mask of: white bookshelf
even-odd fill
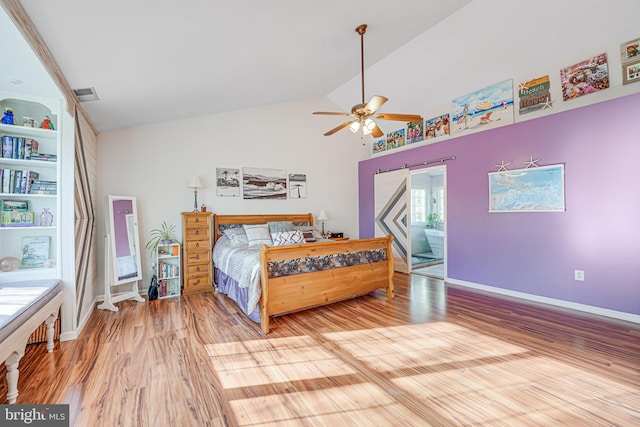
[[[176,243],[158,245],[156,252],[156,268],[159,288],[158,299],[169,298],[180,296],[181,290],[181,249],[180,244]]]
[[[0,282],[15,281],[39,278],[60,278],[61,244],[59,223],[61,210],[60,195],[61,170],[60,166],[61,148],[58,113],[61,105],[61,101],[27,97],[18,97],[13,94],[0,93],[0,117],[4,112],[5,108],[12,107],[16,125],[0,124],[0,148],[4,137],[30,139],[38,142],[38,154],[54,155],[57,161],[7,157],[5,153],[0,152],[0,169],[7,171],[30,171],[38,174],[38,181],[56,182],[55,194],[38,194],[18,191],[14,188],[0,187],[0,201],[27,201],[34,216],[34,224],[25,226],[13,226],[6,224],[0,225],[0,259],[11,257],[21,260],[23,240],[27,237],[46,237],[50,238],[49,253],[46,264],[41,267],[31,268],[21,268],[11,271],[0,271]],[[55,130],[23,126],[23,117],[31,117],[41,123],[44,116],[48,116],[54,125]],[[44,227],[39,225],[39,218],[45,207],[53,214],[53,225]]]

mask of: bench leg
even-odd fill
[[[13,352],[6,360],[5,363],[7,370],[6,376],[8,389],[7,398],[9,404],[15,403],[18,395],[18,386],[17,388],[19,374],[18,367],[21,356],[17,353]]]
[[[50,315],[45,322],[46,324],[46,329],[47,345],[46,347],[48,352],[52,352],[54,348],[54,324],[57,318],[57,315]]]

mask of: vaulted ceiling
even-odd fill
[[[361,23],[369,24],[365,41],[365,64],[369,67],[472,1],[468,0],[433,1],[337,0],[312,1],[304,0],[185,0],[180,2],[164,0],[149,2],[122,0],[91,2],[83,0],[28,0],[21,3],[73,89],[94,87],[100,99],[82,104],[98,131],[102,131],[179,118],[236,110],[325,95],[360,74],[360,39],[354,30]],[[19,59],[11,60],[15,64],[7,69],[0,68],[0,89],[17,90],[8,81],[18,79],[22,81],[20,91],[27,93],[39,87],[26,69],[20,69]],[[0,38],[6,41],[7,27],[0,27]],[[34,67],[30,61],[24,61],[26,67]]]

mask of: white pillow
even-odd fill
[[[230,240],[230,245],[234,247],[247,246],[248,246],[248,239],[246,234],[242,233],[240,234],[234,235]]]
[[[305,243],[304,236],[300,230],[296,230],[292,231],[288,231],[271,233],[271,236],[274,246],[282,246],[296,244]]]
[[[238,235],[244,235],[245,233],[244,229],[241,227],[235,227],[233,228],[228,228],[223,231],[224,235],[228,236],[230,239]]]
[[[261,244],[272,245],[272,241],[267,224],[244,224],[243,227],[245,231],[247,238],[249,247],[259,247]]]

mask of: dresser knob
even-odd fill
[[[197,279],[196,284],[200,284],[200,279]]]
[[[199,244],[199,241],[198,244],[197,242],[195,246],[197,247],[201,246]]]
[[[197,256],[196,254],[196,259],[199,259],[200,257],[199,253]]]
[[[199,272],[200,271],[200,267],[197,267],[196,270],[197,271]]]
[[[196,218],[195,222],[199,222],[199,218]]]
[[[194,234],[199,235],[199,230],[196,230],[196,233]]]

